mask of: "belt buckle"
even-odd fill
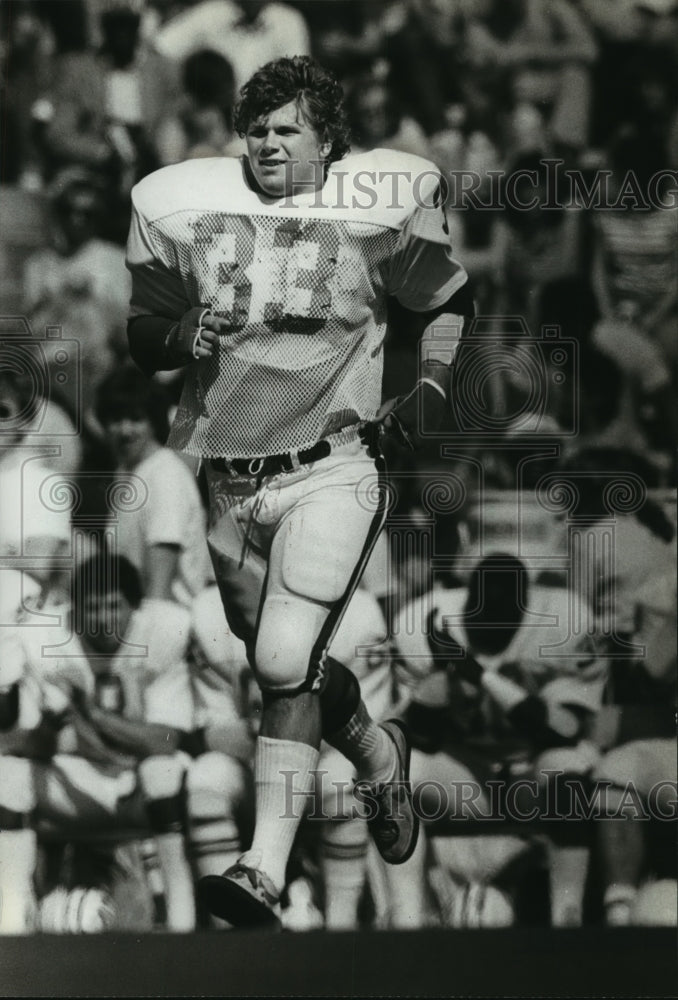
[[[299,454],[298,450],[289,452],[289,456],[292,468],[291,471],[294,472],[298,471],[301,467],[301,463],[299,459]]]
[[[263,468],[265,460],[264,457],[258,457],[250,460],[247,467],[249,475],[253,476],[258,476],[261,472]]]

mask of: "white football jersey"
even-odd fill
[[[248,183],[246,157],[194,160],[162,169],[141,181],[133,191],[133,210],[127,257],[133,280],[131,314],[179,318],[192,306],[208,306],[228,324],[215,354],[187,367],[183,394],[169,440],[171,446],[203,457],[252,457],[306,447],[359,421],[372,419],[380,406],[387,296],[394,295],[406,308],[421,312],[441,306],[468,278],[453,254],[439,193],[441,176],[432,162],[390,150],[377,150],[332,163],[321,190],[275,199],[254,190]]]

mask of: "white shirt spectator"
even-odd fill
[[[57,474],[32,450],[20,446],[8,450],[0,459],[0,556],[51,556],[60,543],[69,544],[71,535],[70,524],[70,505],[61,502],[65,496],[53,495],[51,487],[56,485]]]
[[[142,505],[126,511],[123,504],[116,504],[110,520],[116,531],[116,551],[139,569],[145,589],[148,583],[147,574],[149,549],[157,545],[177,546],[181,550],[177,577],[172,590],[175,601],[186,605],[202,590],[209,576],[209,559],[205,537],[205,517],[195,479],[185,463],[169,449],[159,448],[136,466],[132,473],[119,472],[119,481],[124,484],[134,477],[141,480]]]
[[[266,3],[251,23],[246,19],[240,6],[231,0],[204,0],[171,20],[161,28],[155,42],[156,49],[164,56],[179,61],[204,48],[213,49],[229,60],[234,70],[236,87],[240,88],[260,66],[277,58],[311,54],[307,27],[302,14],[282,3]]]

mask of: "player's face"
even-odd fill
[[[249,125],[246,137],[250,165],[256,181],[264,192],[274,198],[320,189],[324,181],[323,163],[330,151],[331,144],[322,141],[294,100]]]

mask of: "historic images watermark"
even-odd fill
[[[539,772],[538,777],[522,777],[514,779],[490,779],[483,782],[467,779],[443,783],[437,780],[424,780],[412,784],[412,804],[415,814],[424,822],[454,821],[504,823],[535,823],[585,822],[603,820],[630,820],[674,822],[678,819],[678,782],[668,779],[657,782],[650,789],[641,792],[631,780],[620,786],[606,779],[592,782],[553,768]],[[304,815],[311,820],[345,820],[361,818],[369,822],[379,813],[389,819],[403,818],[403,791],[409,784],[405,782],[388,782],[376,788],[368,783],[332,779],[329,770],[319,769],[312,772],[313,786],[310,793],[295,787],[296,770],[280,771],[285,787],[285,819]],[[390,794],[384,800],[383,791],[387,786]]]
[[[589,170],[566,167],[564,159],[543,157],[530,168],[491,170],[482,173],[465,169],[431,169],[427,167],[416,173],[409,170],[343,170],[339,160],[332,168],[332,184],[324,182],[325,161],[315,161],[319,182],[312,201],[306,208],[369,211],[374,210],[397,211],[413,203],[420,208],[435,208],[447,204],[456,210],[493,211],[556,211],[568,208],[602,211],[630,210],[635,211],[670,210],[678,208],[678,170],[667,168],[656,171],[647,178],[642,178],[632,169],[620,173],[606,167]],[[292,207],[298,194],[307,189],[307,181],[297,189],[293,180],[291,192],[281,204]],[[290,161],[289,166],[294,177],[296,161]]]

